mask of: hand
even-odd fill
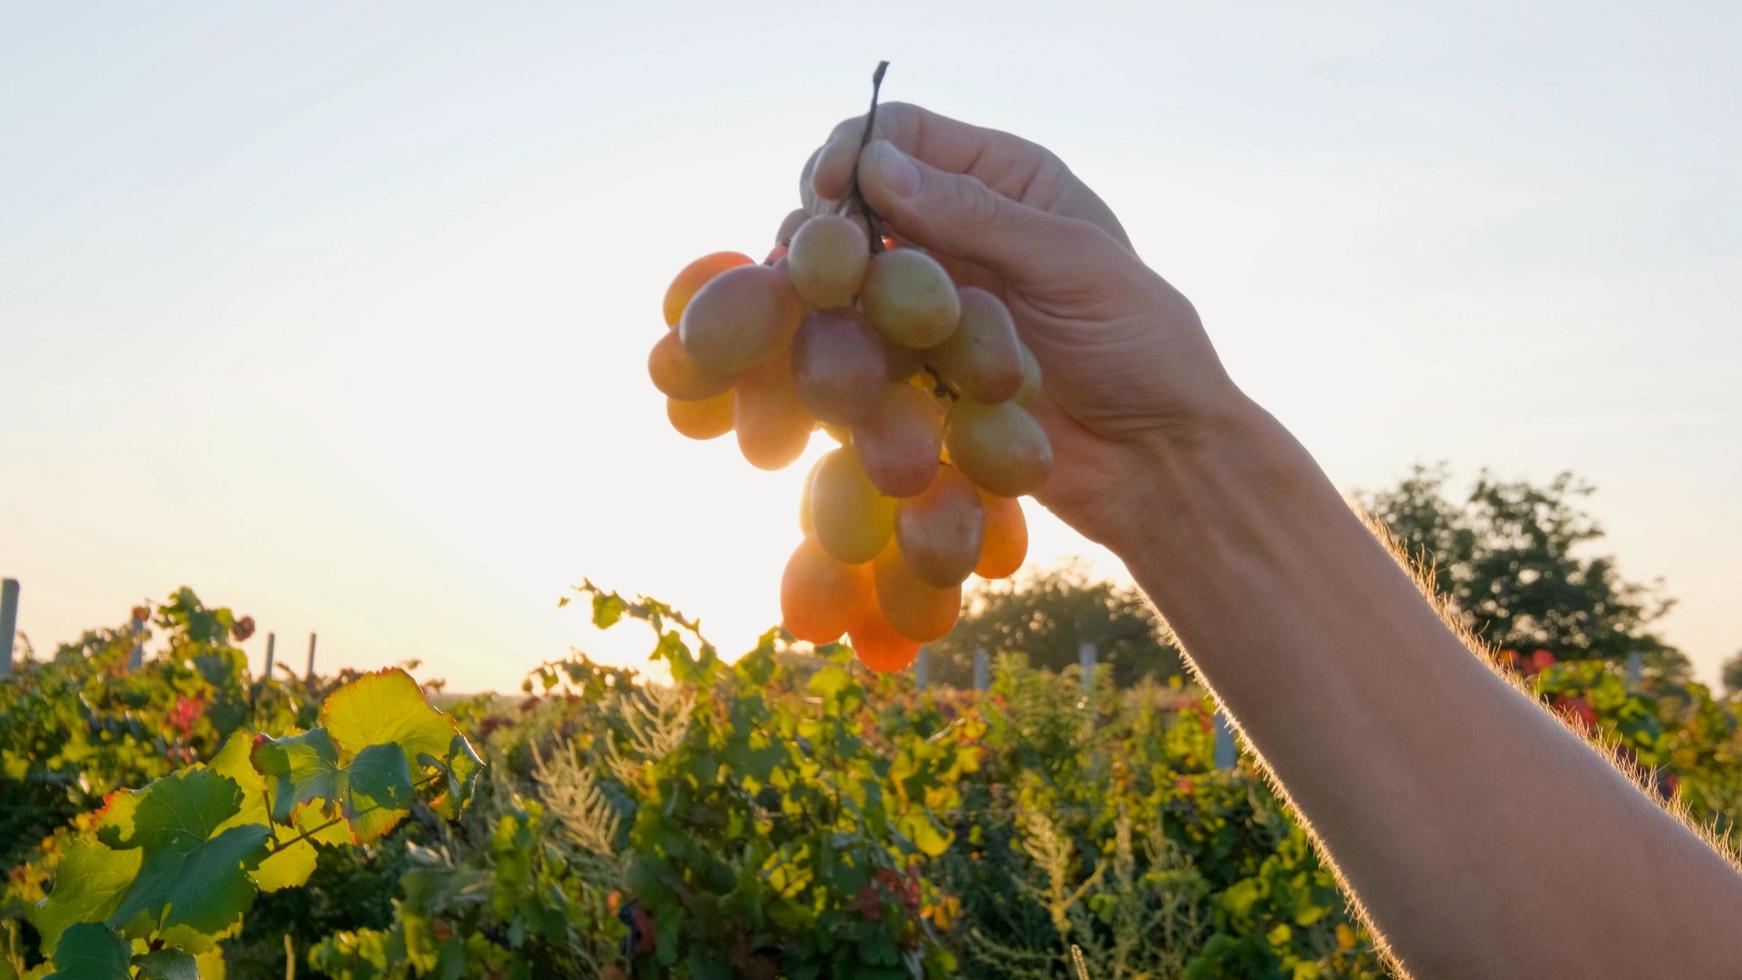
[[[1047,430],[1055,450],[1055,470],[1037,498],[1086,536],[1116,548],[1121,532],[1154,511],[1155,498],[1142,474],[1162,454],[1200,442],[1243,399],[1228,379],[1189,300],[1140,262],[1113,212],[1049,150],[1011,135],[947,119],[916,106],[894,103],[877,108],[875,138],[860,151],[865,117],[845,120],[806,165],[801,187],[807,208],[818,213],[851,196],[855,162],[865,201],[896,236],[924,248],[947,266],[960,283],[985,287],[1003,298],[1044,372],[1044,393],[1030,407]]]

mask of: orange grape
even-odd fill
[[[711,373],[731,375],[761,363],[782,350],[797,329],[804,314],[804,304],[783,269],[758,265],[744,265],[729,269],[703,285],[685,309],[678,326],[683,345],[698,366]]]
[[[895,501],[881,494],[866,476],[852,450],[841,448],[828,453],[816,465],[808,483],[809,517],[819,544],[836,560],[850,565],[872,560],[883,548],[893,532]]]
[[[853,426],[853,447],[866,473],[879,490],[892,497],[909,497],[924,491],[936,476],[941,445],[939,411],[930,396],[906,384],[891,383],[884,386],[883,394],[875,410],[862,421]]]
[[[802,224],[792,238],[788,256],[787,271],[799,293],[809,305],[822,310],[848,305],[858,292],[870,258],[866,234],[860,226],[844,215],[818,215]]]
[[[945,428],[945,440],[952,462],[980,488],[999,496],[1014,497],[1035,491],[1042,485],[1051,469],[1053,458],[1052,447],[1044,430],[1028,412],[1013,401],[989,406],[961,398],[949,410]]]
[[[956,287],[946,270],[934,259],[920,250],[903,248],[881,253],[871,259],[860,292],[861,304],[867,317],[883,336],[892,342],[913,349],[927,349],[941,344],[956,330],[960,315],[960,304]]]
[[[975,287],[965,287],[958,290],[961,312],[958,328],[949,338],[926,354],[927,360],[966,397],[985,403],[1003,402],[1017,394],[1025,377],[1022,349],[1011,317],[1003,302],[991,292]]]
[[[928,489],[919,495],[899,501],[896,510],[895,537],[907,566],[923,583],[940,588],[960,584],[973,570],[981,555],[985,520],[980,493],[969,480],[953,467],[942,467]]]
[[[877,406],[887,382],[888,368],[883,341],[855,309],[818,310],[807,315],[794,338],[792,350],[793,371],[800,396],[811,411],[825,422],[848,425],[867,417]]]
[[[764,470],[778,470],[796,460],[808,443],[816,422],[799,398],[792,378],[788,357],[774,357],[744,372],[735,389],[735,425],[742,454],[752,465]]]
[[[982,494],[984,517],[983,541],[980,554],[974,569],[975,574],[988,579],[1006,578],[1015,573],[1025,560],[1028,543],[1028,533],[1025,517],[1019,499]]]
[[[942,588],[924,583],[911,571],[896,541],[892,539],[873,562],[873,576],[878,607],[891,627],[903,636],[924,643],[944,636],[958,619],[961,605],[961,588],[959,584]]]
[[[677,327],[685,309],[693,297],[707,282],[728,269],[753,263],[751,257],[735,251],[722,251],[706,255],[692,262],[682,270],[669,286],[664,298],[663,307],[664,316],[668,327]]]
[[[734,399],[731,390],[703,400],[689,401],[668,398],[667,403],[668,420],[680,434],[692,439],[707,440],[719,437],[732,430],[734,422]]]
[[[655,387],[668,396],[682,400],[699,400],[712,397],[730,389],[732,385],[732,377],[712,374],[698,367],[684,349],[677,331],[672,329],[656,343],[649,355],[648,370]]]
[[[874,587],[869,564],[849,565],[838,562],[829,556],[815,540],[806,537],[796,548],[785,567],[780,594],[784,626],[798,639],[818,644],[834,642],[853,624],[875,609]]]
[[[873,608],[855,623],[849,626],[847,632],[849,642],[859,660],[870,670],[886,673],[901,670],[912,664],[918,655],[921,644],[897,633],[877,609]]]

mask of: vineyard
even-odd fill
[[[915,689],[911,674],[870,674],[842,647],[792,648],[778,630],[729,663],[672,607],[587,588],[577,597],[600,628],[646,628],[669,685],[575,655],[534,670],[521,697],[453,698],[397,669],[332,677],[250,677],[238,643],[253,625],[184,591],[137,615],[163,652],[130,669],[133,625],[95,631],[0,681],[0,976],[79,978],[322,977],[1382,977],[1386,967],[1299,826],[1249,761],[1216,769],[1211,704],[1187,684],[1127,686],[1030,668],[1018,650],[998,656],[988,690]],[[1705,688],[1538,652],[1506,660],[1570,724],[1600,733],[1661,794],[1731,838],[1742,802],[1736,711]]]

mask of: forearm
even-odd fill
[[[1193,448],[1156,452],[1148,470],[1155,506],[1140,525],[1114,545],[1313,829],[1403,963],[1420,976],[1732,975],[1742,961],[1742,876],[1537,705],[1513,689],[1468,651],[1292,437],[1264,412],[1244,403]]]

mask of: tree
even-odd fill
[[[1725,661],[1722,667],[1722,680],[1725,690],[1733,696],[1742,695],[1742,651],[1738,651],[1735,655]]]
[[[1077,664],[1080,644],[1095,643],[1099,663],[1111,665],[1115,684],[1129,684],[1144,676],[1166,677],[1183,672],[1179,651],[1168,642],[1161,620],[1146,598],[1136,588],[1091,580],[1084,562],[1075,561],[1049,568],[1027,570],[1015,579],[980,582],[966,594],[962,619],[945,638],[928,646],[932,675],[941,682],[965,686],[971,682],[974,650],[984,648],[991,657],[1001,652],[1023,652],[1031,665],[1057,671]]]
[[[1448,469],[1442,464],[1431,467],[1417,465],[1396,488],[1357,497],[1371,515],[1388,527],[1412,560],[1420,564],[1466,628],[1493,646],[1528,651],[1543,647],[1560,659],[1621,661],[1636,650],[1655,671],[1674,680],[1685,678],[1690,668],[1685,656],[1647,628],[1670,609],[1674,601],[1663,595],[1661,582],[1640,583],[1621,578],[1610,556],[1581,557],[1582,546],[1603,538],[1603,530],[1579,504],[1594,488],[1566,472],[1543,485],[1499,480],[1484,470],[1462,503],[1447,498]]]

